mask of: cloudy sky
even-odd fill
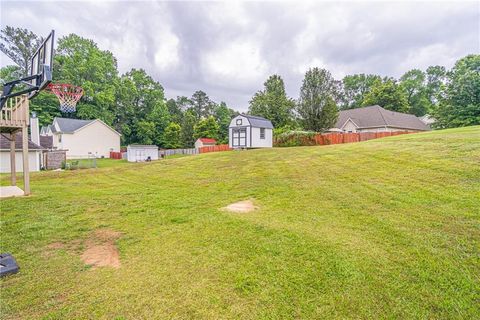
[[[1,0],[1,24],[27,28],[39,35],[45,35],[54,28],[58,37],[74,33],[94,40],[102,50],[110,50],[118,60],[119,71],[123,73],[132,68],[143,68],[165,87],[166,97],[189,96],[196,90],[203,90],[215,101],[225,101],[232,108],[243,111],[248,108],[248,102],[270,74],[278,73],[284,78],[288,94],[297,99],[303,75],[311,66],[329,69],[337,80],[347,74],[370,73],[398,77],[411,68],[424,69],[430,65],[441,65],[451,68],[456,60],[468,54],[480,52],[480,2],[300,2],[207,2],[97,1],[92,2],[50,1],[7,1]],[[2,53],[1,67],[12,63]]]

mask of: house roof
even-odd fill
[[[9,136],[2,134],[0,134],[0,150],[4,151],[8,150],[9,152],[10,148],[10,143]],[[22,150],[22,137],[21,133],[17,133],[15,136],[15,149],[18,150]],[[28,141],[28,145],[29,151],[38,150],[44,150],[44,148],[36,144],[29,139]]]
[[[215,139],[209,138],[199,138],[198,140],[202,141],[201,142],[209,144],[209,143],[211,144],[215,144],[217,141]]]
[[[343,126],[349,119],[360,128],[365,128],[382,127],[387,126],[391,127],[409,129],[426,131],[431,130],[429,126],[424,123],[418,118],[415,115],[402,113],[387,110],[377,105],[374,106],[345,110],[340,111],[338,119],[335,128],[342,128]]]
[[[85,126],[96,120],[84,120],[76,119],[64,118],[56,117],[53,121],[57,123],[60,130],[59,131],[63,133],[72,133]],[[52,131],[55,132],[55,126],[52,126]]]
[[[41,147],[45,148],[46,149],[53,149],[53,136],[50,136],[40,135],[40,143]]]
[[[251,125],[251,126],[256,127],[264,128],[273,129],[273,126],[270,120],[266,119],[262,117],[250,115],[240,115],[246,117],[249,121]]]

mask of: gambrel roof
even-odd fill
[[[273,129],[273,126],[270,120],[266,119],[262,117],[249,115],[242,115],[244,114],[240,115],[246,117],[249,121],[251,126],[254,127],[264,128]]]

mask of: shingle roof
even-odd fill
[[[252,126],[255,127],[266,128],[273,129],[273,126],[270,120],[266,119],[262,117],[250,115],[241,115],[247,118]]]
[[[386,110],[378,105],[360,108],[339,111],[339,116],[335,128],[341,128],[349,118],[360,128],[364,128],[381,127],[385,126],[408,129],[427,131],[432,129],[414,115],[396,112],[388,110]]]
[[[1,134],[0,135],[0,150],[10,150],[10,141],[8,136]],[[22,150],[22,137],[21,133],[17,133],[15,137],[15,149],[18,150]],[[28,142],[28,146],[29,150],[45,150],[42,147],[34,143],[29,139]]]
[[[89,124],[96,120],[84,120],[65,118],[56,117],[54,120],[58,125],[61,133],[72,133],[77,130]],[[52,132],[55,132],[55,126],[52,126]]]
[[[53,136],[50,136],[40,135],[40,145],[44,148],[48,149],[52,149],[53,147]]]

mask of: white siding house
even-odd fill
[[[159,154],[158,150],[158,146],[154,145],[138,145],[132,144],[134,145],[128,145],[127,148],[127,158],[128,162],[142,162],[152,160],[158,160],[158,156]]]
[[[229,148],[263,148],[272,147],[273,143],[273,124],[268,120],[262,117],[247,115],[239,115],[232,119],[229,128]]]
[[[104,157],[108,158],[111,151],[116,152],[120,152],[120,133],[119,133],[99,119],[93,120],[83,120],[63,118],[55,118],[52,125],[41,131],[41,135],[53,135],[53,148],[67,150],[66,155],[67,159],[71,159],[86,158],[94,156],[99,158]]]
[[[28,162],[29,172],[40,171],[41,167],[42,152],[43,148],[29,140],[28,145],[29,150],[28,154],[29,164]],[[0,173],[10,173],[10,142],[4,135],[0,135]],[[23,170],[22,143],[21,134],[17,134],[15,144],[15,166],[16,172],[22,172]]]

